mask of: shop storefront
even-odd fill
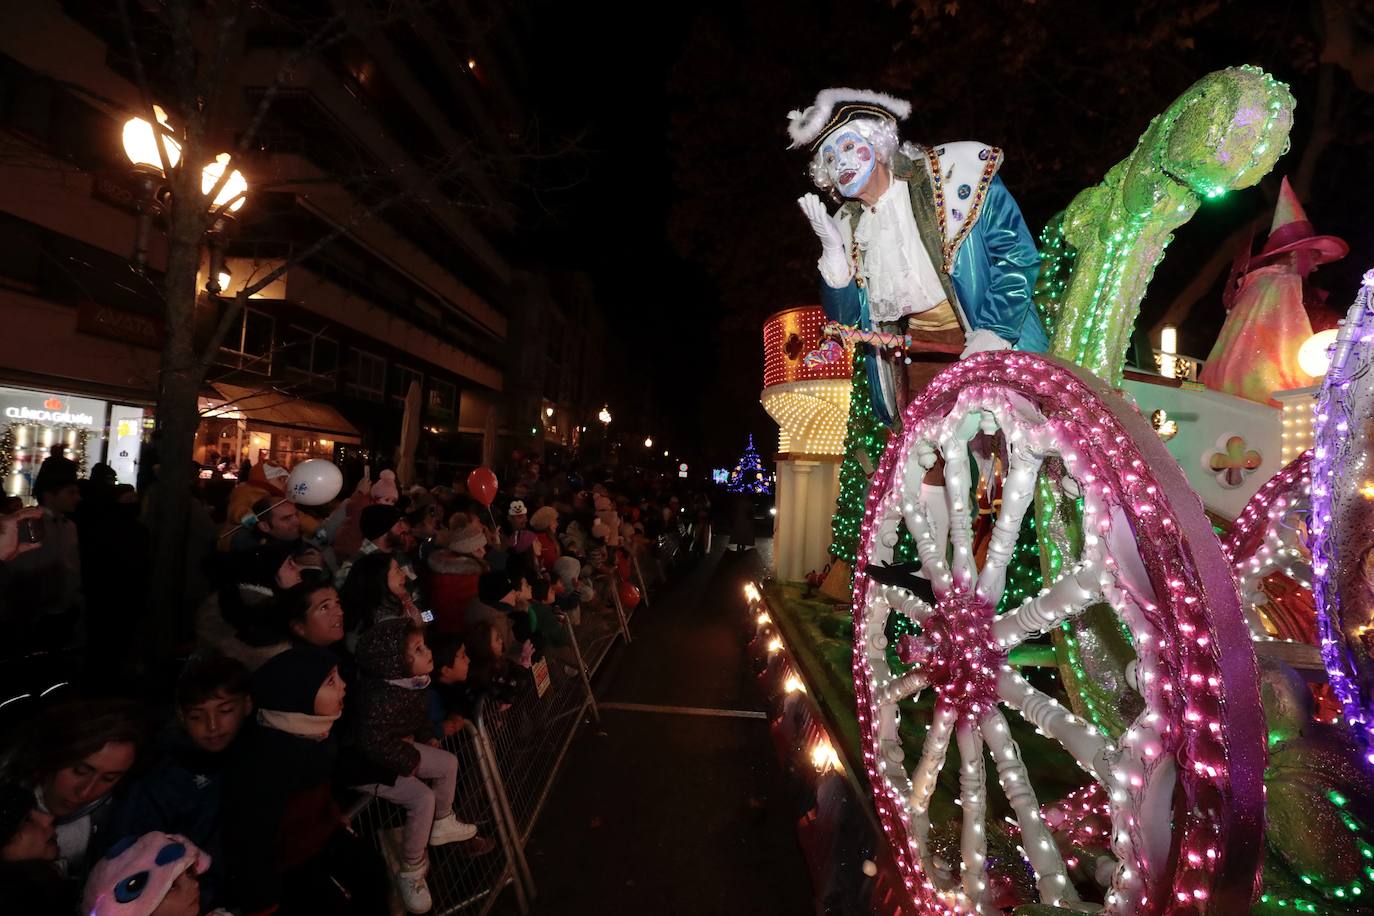
[[[3,469],[4,492],[6,496],[31,497],[33,482],[43,461],[54,445],[62,444],[64,456],[77,463],[84,477],[92,464],[103,461],[114,467],[120,483],[135,484],[145,425],[145,408],[54,391],[0,387],[0,465]]]
[[[272,390],[259,390],[220,383],[213,385],[215,397],[202,397],[200,403],[202,421],[197,432],[194,459],[205,467],[224,467],[231,475],[245,460],[254,466],[264,459],[287,468],[310,458],[336,459],[339,448],[361,444],[358,430],[330,406]]]

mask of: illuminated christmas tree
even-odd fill
[[[830,553],[853,568],[859,543],[860,531],[871,476],[890,434],[873,412],[863,357],[856,349],[844,454],[840,470],[840,488],[832,523],[832,542]]]
[[[747,447],[740,460],[731,473],[727,488],[730,492],[737,493],[766,494],[771,493],[771,484],[768,476],[764,469],[759,455],[754,445],[752,436],[750,434]]]

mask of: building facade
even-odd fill
[[[306,457],[357,458],[380,465],[393,461],[412,385],[419,395],[421,435],[415,457],[419,479],[446,482],[520,437],[536,396],[535,431],[548,404],[564,437],[589,390],[557,348],[559,366],[540,375],[539,387],[508,398],[513,366],[548,362],[548,343],[514,331],[515,312],[555,312],[547,281],[523,282],[538,265],[517,270],[520,103],[519,21],[490,10],[481,22],[467,5],[424,7],[395,19],[368,21],[368,4],[325,4],[346,18],[347,34],[286,68],[281,65],[303,42],[300,27],[256,11],[227,70],[234,75],[223,119],[226,146],[246,129],[266,92],[275,95],[247,156],[237,163],[251,186],[225,251],[221,295],[231,295],[284,264],[283,277],[255,295],[223,343],[202,392],[196,460],[228,466],[269,458],[288,465]],[[0,11],[0,307],[10,331],[0,336],[0,409],[0,458],[10,458],[5,492],[22,496],[43,450],[60,441],[84,464],[107,460],[128,483],[137,476],[139,442],[152,427],[162,335],[159,281],[167,251],[154,222],[142,271],[131,261],[138,232],[134,179],[121,146],[122,125],[143,109],[115,5],[33,0]],[[131,3],[137,35],[157,34],[149,12]],[[141,51],[150,69],[170,50],[145,39]],[[343,227],[340,237],[315,251],[312,244]],[[218,304],[207,292],[202,307],[210,321]],[[210,280],[209,259],[202,263],[203,289]]]

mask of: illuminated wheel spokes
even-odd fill
[[[981,731],[994,761],[1002,790],[1014,812],[1023,838],[1024,855],[1035,871],[1037,889],[1042,900],[1055,905],[1068,905],[1080,903],[1077,891],[1069,881],[1065,865],[1051,833],[1041,817],[1039,804],[1017,744],[1010,736],[1006,719],[995,710],[986,717],[981,725]]]
[[[977,725],[967,720],[956,723],[956,738],[960,757],[959,798],[962,809],[961,850],[961,882],[964,895],[980,910],[986,889],[985,866],[987,841],[985,829],[987,803],[982,734]]]
[[[1311,451],[1307,451],[1291,462],[1265,484],[1247,503],[1223,543],[1223,548],[1231,563],[1252,633],[1257,640],[1266,641],[1274,639],[1263,624],[1257,609],[1270,600],[1261,587],[1265,579],[1276,572],[1283,572],[1300,587],[1310,590],[1312,578],[1311,556],[1302,537],[1311,513]]]
[[[1262,719],[1253,675],[1223,671],[1217,661],[1222,644],[1248,653],[1249,641],[1225,561],[1199,507],[1179,509],[1165,494],[1185,491],[1182,474],[1144,422],[1064,366],[1020,353],[970,358],[942,375],[904,417],[904,431],[890,442],[870,492],[855,588],[856,689],[875,803],[921,912],[995,912],[986,875],[988,803],[984,747],[1015,819],[1040,903],[1115,914],[1159,912],[1177,901],[1203,902],[1218,885],[1235,901],[1253,884],[1259,845],[1250,838],[1226,840],[1232,825],[1246,822],[1217,805],[1237,779],[1244,810],[1261,809]],[[1143,709],[1115,742],[1020,676],[1009,659],[1010,651],[1098,604],[1111,606],[1131,634],[1139,661],[1126,673]],[[1110,846],[1117,862],[1102,905],[1081,900],[1041,812],[1033,774],[1001,709],[1004,704],[1059,746],[1103,788],[1112,825]],[[1024,517],[1032,505],[1040,473],[1049,459],[1073,481],[1083,509],[1082,544],[1043,593],[1000,615],[995,614]],[[960,865],[950,868],[931,849],[932,807],[952,740],[959,751]],[[1002,496],[980,569],[975,553],[972,448],[995,442],[1000,446]],[[903,525],[910,532],[936,600],[932,606],[904,588],[870,580],[867,569],[891,563]],[[902,717],[925,690],[935,692],[934,708],[913,770],[907,770],[901,737]],[[920,630],[889,647],[885,624],[894,609],[907,616]],[[1245,708],[1261,728],[1230,743],[1231,714]],[[1211,876],[1223,848],[1241,848],[1226,879]],[[1178,784],[1202,804],[1175,806]],[[979,454],[979,480],[990,478],[991,461]],[[1220,570],[1225,589],[1198,568]],[[942,478],[943,489],[921,486],[927,476]],[[1236,750],[1233,761],[1213,746]],[[1140,452],[1130,443],[1148,438]]]

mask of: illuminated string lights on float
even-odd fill
[[[1271,600],[1263,588],[1264,579],[1280,571],[1302,589],[1311,590],[1312,571],[1308,553],[1302,537],[1310,511],[1312,451],[1303,453],[1262,486],[1236,519],[1222,544],[1223,550],[1231,563],[1236,582],[1247,612],[1247,620],[1254,638],[1260,641],[1296,641],[1276,639],[1260,617],[1258,609]]]
[[[805,681],[789,653],[780,632],[766,609],[762,593],[754,582],[745,583],[743,591],[748,611],[755,620],[755,639],[762,647],[768,661],[765,671],[779,692],[785,697],[809,694]],[[818,715],[807,714],[805,728],[806,738],[802,742],[801,752],[817,775],[843,770],[843,764],[832,739]]]
[[[1151,122],[1132,152],[1108,171],[1102,182],[1079,193],[1047,230],[1051,260],[1037,285],[1035,299],[1051,332],[1051,355],[1083,367],[1114,386],[1121,383],[1127,350],[1146,288],[1177,231],[1206,201],[1257,183],[1287,149],[1295,102],[1285,85],[1260,69],[1246,66],[1219,70],[1200,79]],[[1136,652],[1114,617],[1094,611],[1064,624],[1054,641],[1063,661],[1059,670],[1075,708],[1115,736],[1127,725],[1132,691],[1123,672]],[[1077,497],[1058,497],[1043,487],[1035,510],[1046,580],[1059,576],[1079,534]]]
[[[1168,494],[1189,492],[1183,475],[1147,422],[1098,381],[1056,361],[1027,354],[977,354],[941,374],[903,416],[903,431],[886,449],[867,502],[855,589],[854,676],[864,755],[877,810],[918,911],[932,913],[984,911],[988,907],[985,749],[1016,819],[1041,903],[1074,908],[1083,905],[1041,811],[1032,779],[1001,707],[1007,706],[1060,745],[1101,788],[1109,807],[1111,868],[1102,911],[1113,914],[1198,911],[1243,912],[1256,881],[1262,838],[1264,738],[1254,653],[1225,557],[1197,500],[1171,501]],[[1096,605],[1109,605],[1130,633],[1139,659],[1129,676],[1144,708],[1115,741],[1028,682],[1009,662],[1010,651]],[[1009,563],[1043,471],[1057,490],[1070,489],[1083,504],[1083,541],[1043,592],[998,615]],[[973,548],[970,449],[986,448],[1000,432],[1005,472],[1002,497],[983,565],[978,569]],[[960,863],[949,867],[932,854],[931,804],[951,743],[959,751]],[[889,563],[901,528],[912,533],[936,598],[932,606],[907,589],[873,580],[868,570]],[[928,688],[937,695],[920,758],[909,771],[898,733],[904,707]],[[938,458],[943,460],[949,529],[938,544],[919,484]],[[920,636],[903,636],[896,650],[911,666],[892,667],[884,624],[894,609],[920,625]]]
[[[1321,653],[1330,683],[1341,705],[1346,722],[1360,740],[1367,764],[1374,765],[1374,711],[1368,691],[1361,688],[1374,674],[1371,646],[1365,635],[1374,623],[1374,607],[1364,569],[1374,533],[1374,503],[1364,491],[1374,473],[1370,463],[1371,424],[1374,420],[1374,347],[1374,307],[1374,270],[1365,273],[1362,286],[1339,331],[1317,403],[1311,469],[1311,511],[1310,532],[1314,594]]]

